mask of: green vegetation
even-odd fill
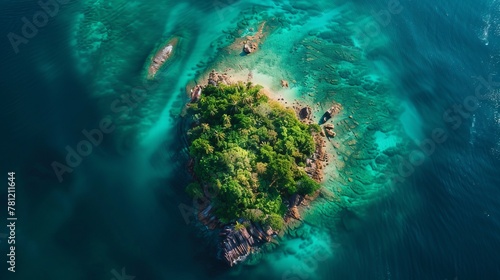
[[[306,159],[315,151],[315,144],[311,133],[317,130],[317,125],[308,125],[300,122],[293,111],[285,108],[276,102],[271,101],[260,91],[260,87],[242,83],[230,86],[206,87],[198,103],[191,104],[190,111],[197,125],[187,132],[190,142],[189,153],[195,159],[194,172],[200,182],[190,184],[186,190],[191,196],[198,198],[203,195],[202,185],[214,187],[217,194],[212,200],[217,217],[225,223],[243,217],[267,225],[278,230],[284,227],[283,216],[287,209],[283,202],[296,192],[303,195],[312,193],[319,188],[319,184],[306,175],[304,168]]]
[[[239,223],[237,220],[234,228],[236,229],[234,230],[240,230],[246,227],[244,226],[246,225]]]

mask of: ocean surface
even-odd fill
[[[429,1],[397,0],[267,1],[92,0],[49,2],[0,0],[0,13],[1,171],[6,180],[8,171],[16,172],[16,273],[7,272],[5,226],[0,232],[1,279],[117,279],[420,279],[500,279],[500,0]],[[186,170],[187,157],[182,112],[188,100],[184,87],[194,84],[203,72],[224,64],[226,60],[251,70],[262,80],[289,78],[295,99],[319,103],[321,113],[332,99],[343,104],[344,114],[338,122],[348,123],[352,114],[357,128],[337,131],[340,144],[337,168],[324,185],[332,199],[318,198],[304,218],[304,224],[281,239],[279,245],[262,251],[236,267],[228,268],[215,259],[214,243],[192,217],[193,204],[182,189],[192,180]],[[252,33],[264,20],[274,27],[255,56],[232,56],[224,49],[236,39]],[[147,58],[172,35],[181,38],[177,51],[154,81],[145,81],[144,74]],[[7,184],[0,191],[2,201],[6,201]],[[85,145],[90,133],[97,144]],[[6,209],[1,208],[0,219],[5,222]],[[84,156],[73,155],[79,149]]]

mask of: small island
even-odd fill
[[[146,68],[147,68],[147,79],[153,79],[157,73],[160,69],[173,54],[174,50],[177,45],[179,40],[177,37],[173,37],[157,50],[154,55],[152,55],[148,61]]]
[[[319,188],[322,177],[323,143],[320,125],[300,120],[307,117],[272,100],[266,95],[262,87],[240,82],[229,84],[214,82],[204,86],[197,102],[189,104],[188,111],[192,119],[192,125],[188,132],[190,160],[190,171],[195,181],[186,187],[186,191],[192,198],[209,201],[199,207],[198,219],[210,230],[219,231],[219,258],[231,266],[242,260],[260,244],[271,241],[273,236],[280,233],[291,219],[300,220],[300,215],[297,207],[305,196],[315,193]]]

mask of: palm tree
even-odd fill
[[[217,113],[217,108],[214,106],[210,106],[208,107],[209,113],[211,116],[215,116]]]
[[[253,98],[251,96],[248,96],[244,97],[242,101],[244,103],[242,104],[249,105],[253,103]]]
[[[214,135],[216,142],[218,143],[224,140],[225,140],[225,133],[221,131],[217,130],[215,130],[213,135]]]
[[[231,95],[231,101],[229,105],[230,109],[230,110],[232,113],[236,113],[238,111],[239,107],[239,101],[237,97],[233,95],[232,97]]]
[[[222,116],[223,124],[224,122],[224,127],[228,128],[229,127],[231,126],[231,117],[229,115],[225,114]]]
[[[210,145],[206,145],[205,148],[205,153],[208,154],[212,154],[214,151],[214,147]]]
[[[201,126],[203,132],[206,132],[210,130],[210,127],[208,123],[202,123]]]

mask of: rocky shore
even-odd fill
[[[275,231],[269,227],[264,227],[257,223],[253,223],[244,219],[239,219],[236,223],[226,224],[221,223],[213,213],[213,209],[211,204],[207,204],[198,211],[197,219],[210,230],[218,231],[219,240],[217,246],[217,258],[226,264],[231,267],[244,260],[251,254],[259,250],[259,246],[273,240],[280,232]],[[288,226],[295,222],[300,222],[301,218],[299,212],[299,208],[305,198],[299,195],[293,195],[286,203],[289,209],[285,217],[285,221]],[[292,226],[297,227],[296,224]]]

